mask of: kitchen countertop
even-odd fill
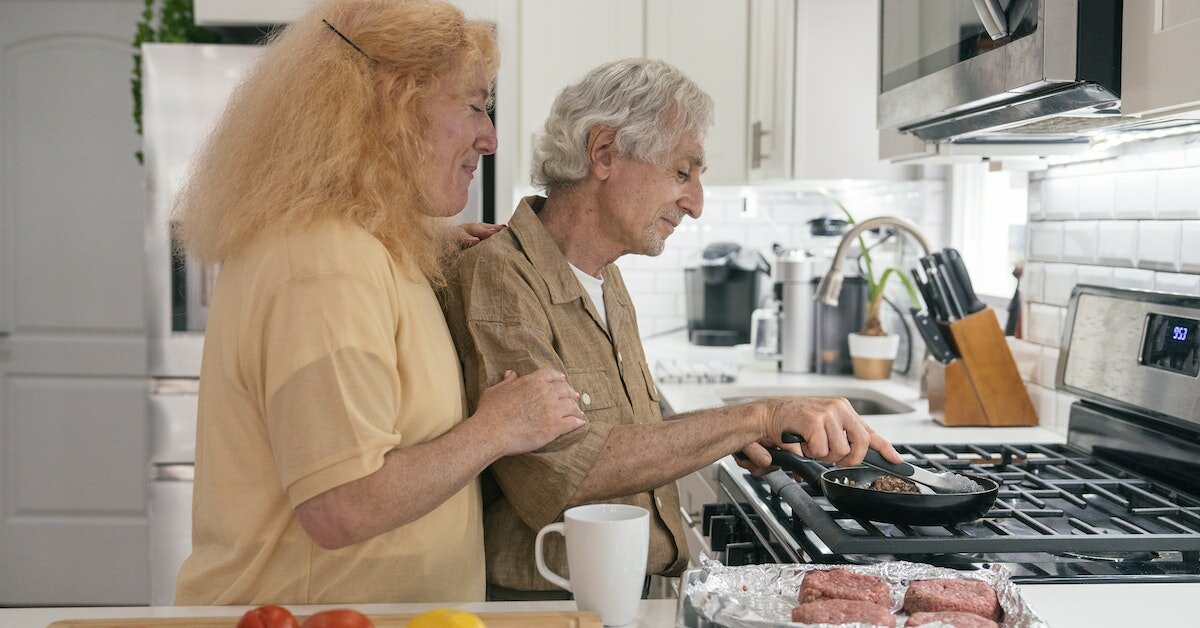
[[[1192,626],[1200,609],[1200,584],[1159,584],[1029,585],[1020,587],[1029,604],[1054,628],[1095,628],[1109,626]],[[116,607],[32,608],[0,610],[0,628],[33,628],[68,619],[143,618],[240,617],[249,607]],[[575,611],[573,602],[491,602],[453,605],[421,604],[396,604],[352,605],[356,609],[368,614],[417,613],[443,605],[478,613]],[[673,600],[645,600],[640,603],[637,621],[629,628],[669,628],[674,626],[677,602]],[[336,606],[288,606],[295,614],[309,614]]]

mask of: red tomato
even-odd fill
[[[373,628],[374,624],[368,617],[356,611],[345,609],[336,609],[318,613],[313,615],[304,621],[301,628]]]
[[[237,628],[299,628],[299,624],[293,615],[285,608],[274,605],[267,605],[255,608],[245,613],[237,624]]]

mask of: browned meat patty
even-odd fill
[[[829,570],[816,570],[806,573],[801,582],[799,593],[800,604],[823,599],[835,599],[856,600],[870,602],[887,608],[891,607],[890,588],[881,580],[873,576],[857,573],[843,569],[833,569]]]
[[[929,611],[955,611],[971,613],[996,621],[1001,618],[1001,610],[995,591],[983,581],[964,579],[933,579],[912,582],[905,594],[903,609],[910,613]]]
[[[918,612],[910,615],[905,625],[907,627],[916,627],[925,625],[936,621],[959,628],[998,628],[998,624],[994,621],[972,613],[952,611],[945,611],[941,612]]]
[[[894,628],[896,619],[887,608],[873,603],[854,600],[827,599],[801,604],[792,610],[792,621],[813,624],[837,624],[858,622]]]
[[[914,483],[894,476],[886,475],[877,479],[869,485],[869,489],[880,491],[919,494],[919,489]]]

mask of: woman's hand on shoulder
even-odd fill
[[[502,381],[486,389],[481,396],[473,419],[486,421],[495,437],[501,444],[502,455],[514,455],[539,449],[560,436],[585,424],[585,417],[578,404],[579,394],[568,384],[564,374],[552,369],[544,368],[519,378],[514,371],[506,371]]]
[[[452,240],[459,249],[464,249],[472,246],[503,230],[507,226],[502,224],[476,223],[464,223],[452,227]]]

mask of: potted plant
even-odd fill
[[[892,366],[899,347],[899,335],[887,333],[882,324],[881,311],[888,282],[894,278],[900,281],[914,304],[919,303],[915,288],[904,270],[894,267],[888,267],[877,277],[872,259],[864,239],[859,236],[863,275],[867,283],[868,304],[866,317],[863,327],[859,332],[849,334],[849,346],[854,374],[857,378],[873,380],[886,379],[890,377]],[[835,197],[825,194],[846,216],[851,225],[857,223],[850,211]]]

